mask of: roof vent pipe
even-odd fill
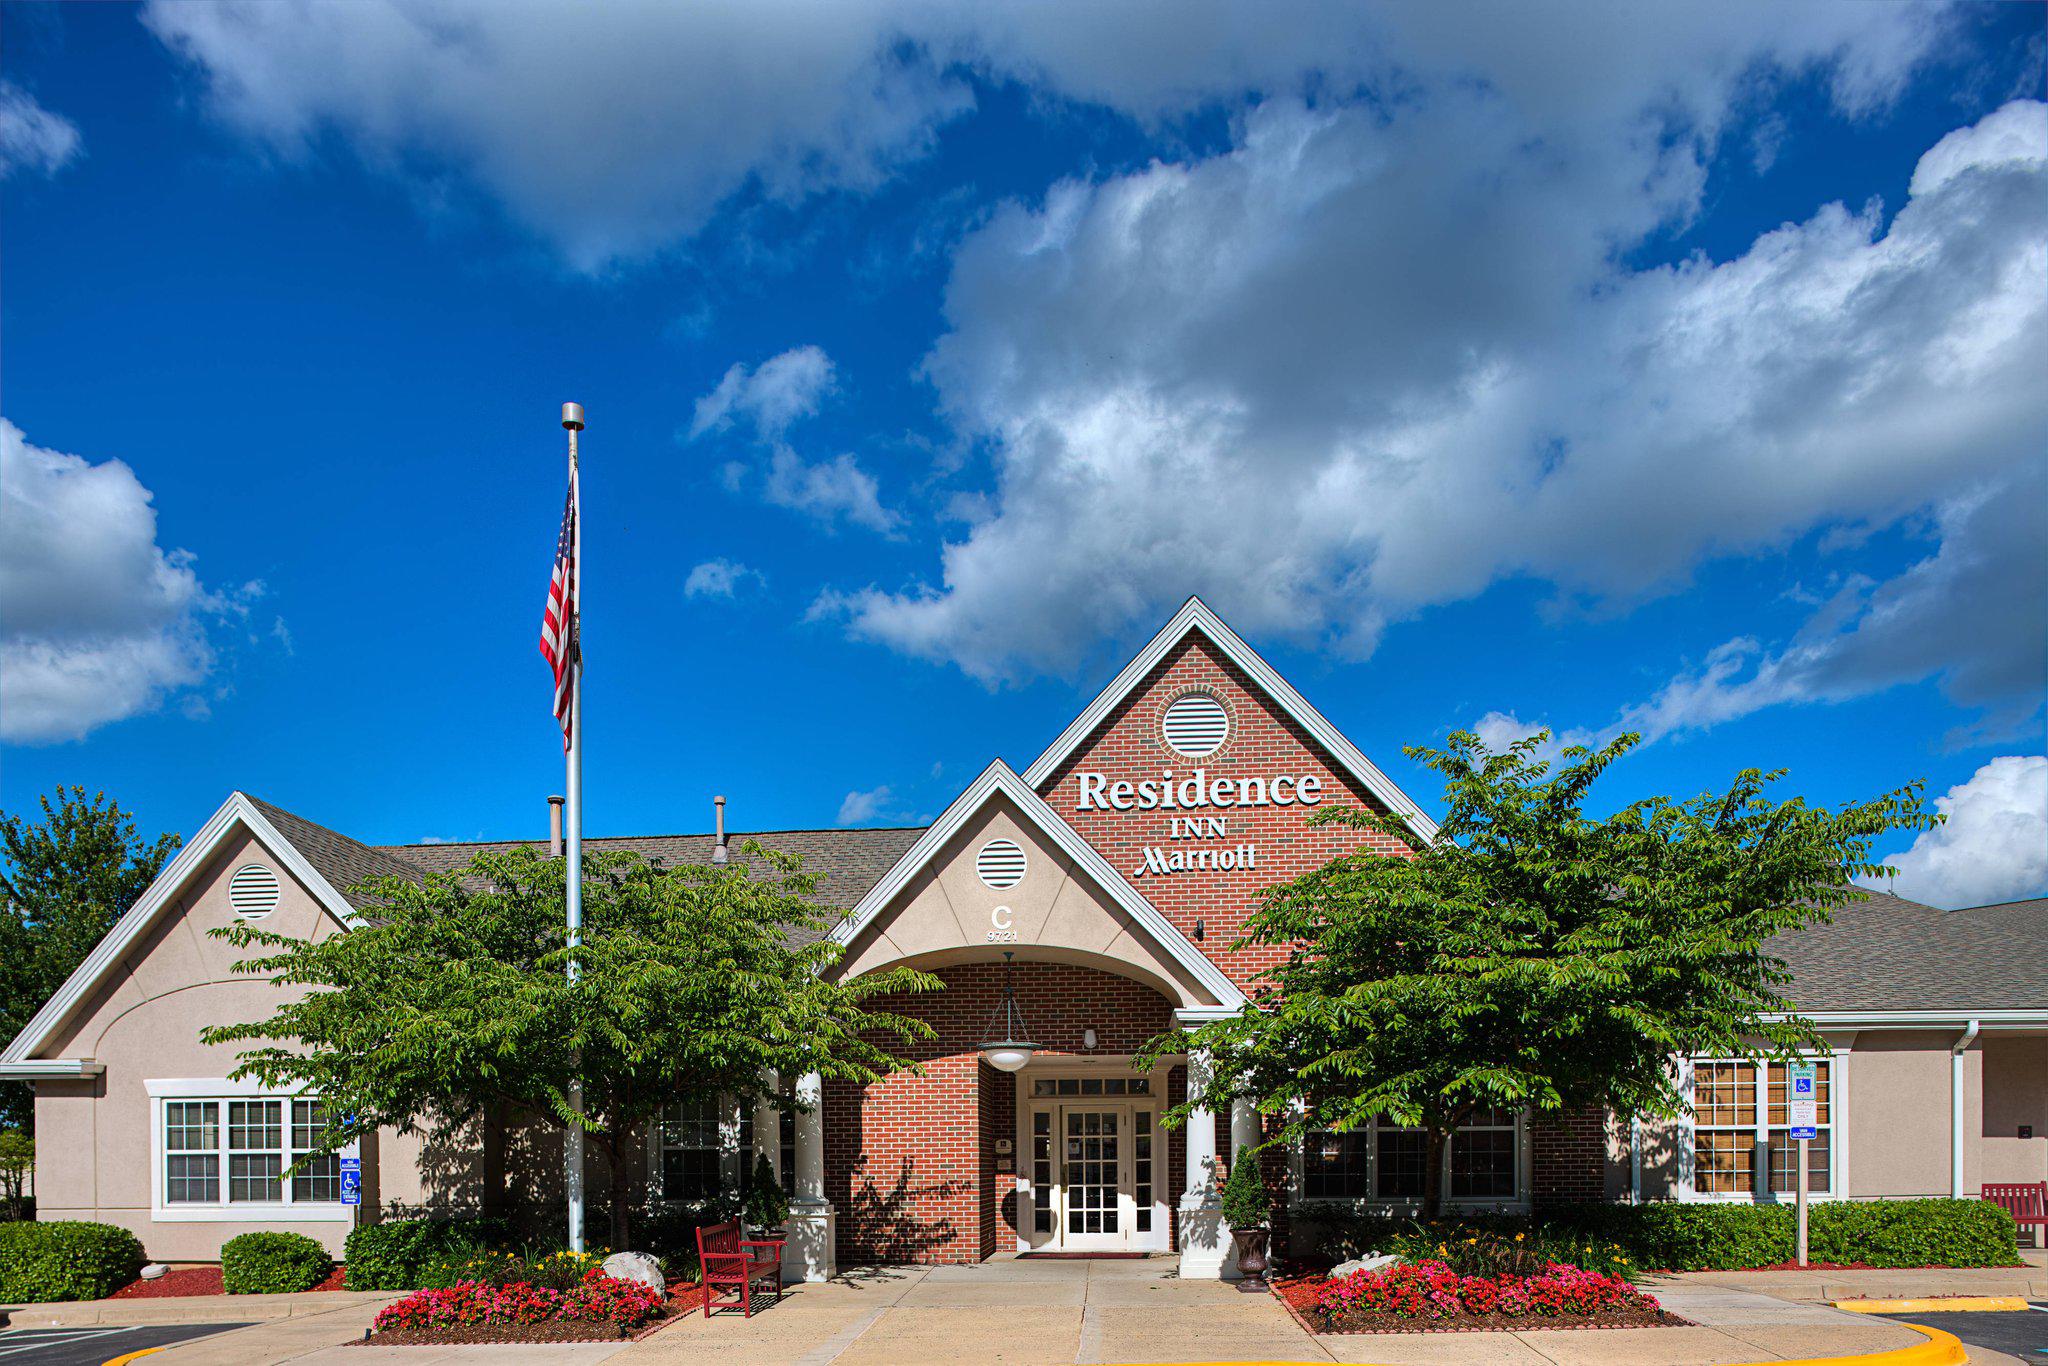
[[[722,795],[714,796],[716,839],[711,861],[715,865],[725,865],[729,857],[724,822],[726,798]]]
[[[549,857],[560,858],[564,851],[564,811],[565,797],[551,794],[548,798],[549,810]]]

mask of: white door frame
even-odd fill
[[[1167,1107],[1167,1082],[1174,1059],[1161,1060],[1150,1073],[1132,1073],[1128,1056],[1055,1058],[1025,1068],[1016,1075],[1016,1134],[1013,1151],[1017,1250],[1130,1251],[1171,1251],[1172,1200],[1168,1136],[1159,1119]],[[1118,1235],[1114,1244],[1104,1235],[1080,1235],[1080,1245],[1066,1233],[1064,1166],[1065,1110],[1119,1112]],[[1034,1205],[1035,1114],[1047,1115],[1051,1184],[1050,1231],[1037,1231]],[[1150,1089],[1142,1094],[1072,1094],[1034,1096],[1039,1080],[1134,1078],[1144,1078]],[[1142,1231],[1136,1196],[1140,1114],[1148,1140],[1150,1199]]]

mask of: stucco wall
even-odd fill
[[[1982,1180],[1989,1182],[2036,1182],[2048,1180],[2048,1036],[2012,1037],[1987,1036],[1982,1043],[1984,1090]],[[2024,1139],[2019,1136],[2022,1126],[2031,1128],[2032,1136]]]
[[[227,878],[244,863],[262,863],[278,874],[281,890],[279,905],[262,922],[266,928],[297,936],[325,937],[340,928],[284,868],[244,834],[233,837],[133,948],[128,957],[39,1056],[96,1059],[107,1070],[93,1081],[37,1083],[39,1219],[92,1219],[134,1229],[152,1257],[164,1260],[212,1260],[226,1238],[258,1228],[287,1228],[309,1235],[338,1251],[350,1225],[345,1221],[270,1223],[216,1222],[158,1223],[151,1219],[153,1107],[144,1085],[150,1079],[223,1078],[235,1067],[235,1048],[202,1045],[197,1033],[207,1025],[257,1020],[270,1015],[282,997],[267,981],[230,973],[242,953],[206,932],[235,923],[227,897]]]
[[[1951,1190],[1950,1035],[1943,1031],[1915,1031],[1864,1031],[1857,1036],[1849,1063],[1850,1195],[1860,1198],[1947,1197]],[[1965,1133],[1975,1133],[1982,1104],[1982,1052],[1973,1048],[1964,1058],[1964,1114],[1971,1117]],[[1965,1190],[1974,1191],[1981,1179],[1978,1146],[1965,1142]]]

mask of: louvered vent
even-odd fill
[[[267,867],[257,864],[248,864],[237,870],[231,878],[229,891],[231,904],[235,914],[242,919],[260,918],[274,910],[280,900],[280,887],[276,875]]]
[[[1217,699],[1208,693],[1193,692],[1176,699],[1165,711],[1162,730],[1167,743],[1177,752],[1192,757],[1201,757],[1211,754],[1223,744],[1229,729],[1228,714]]]
[[[998,838],[990,841],[982,847],[977,856],[976,867],[981,880],[989,887],[1000,890],[1017,886],[1025,873],[1025,854],[1018,844],[1008,839]]]

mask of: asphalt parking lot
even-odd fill
[[[247,1326],[241,1323],[158,1325],[154,1326],[92,1327],[49,1329],[28,1328],[0,1330],[0,1362],[8,1366],[95,1366],[143,1349],[166,1346]]]
[[[2036,1303],[2031,1310],[2014,1312],[1973,1312],[1889,1315],[1884,1317],[1950,1332],[1968,1346],[2000,1351],[2023,1361],[2048,1361],[2048,1304]]]

